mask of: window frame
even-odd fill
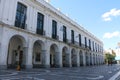
[[[67,42],[67,27],[65,26],[63,26],[63,42]]]
[[[16,11],[15,24],[14,22],[15,27],[21,28],[22,29],[26,29],[26,25],[27,15],[27,6],[24,4],[20,2],[18,2],[17,5]],[[23,21],[22,19],[23,17]]]
[[[52,37],[53,39],[57,39],[57,21],[53,20],[52,21]]]
[[[43,14],[39,12],[37,12],[37,24],[36,33],[42,35],[43,35],[44,29],[44,14]]]

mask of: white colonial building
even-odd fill
[[[19,64],[21,67],[29,69],[31,68],[52,67],[76,67],[102,64],[104,60],[103,55],[103,43],[93,35],[68,17],[63,14],[58,10],[53,7],[48,3],[43,0],[0,0],[0,69],[14,68]]]

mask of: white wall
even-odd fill
[[[2,31],[3,33],[1,25],[0,26],[0,43],[1,45],[2,35]]]
[[[51,37],[52,31],[52,20],[56,20],[57,22],[57,35],[59,35],[59,40],[62,41],[63,39],[63,33],[64,32],[60,31],[60,29],[64,24],[67,28],[67,39],[71,40],[71,30],[74,30],[75,34],[74,36],[75,40],[75,41],[79,42],[79,38],[75,36],[78,36],[78,34],[81,34],[82,41],[83,45],[85,42],[84,37],[88,38],[87,39],[87,47],[89,44],[89,39],[91,39],[91,44],[92,46],[92,41],[96,42],[97,44],[101,44],[101,42],[96,39],[91,35],[88,33],[84,31],[83,33],[83,31],[76,28],[76,26],[72,25],[70,22],[66,21],[60,16],[56,14],[58,11],[55,13],[51,11],[51,10],[41,6],[41,4],[39,7],[37,3],[37,5],[33,2],[30,1],[32,0],[1,0],[0,4],[3,4],[1,5],[0,6],[0,20],[1,20],[6,23],[12,25],[14,25],[16,14],[17,1],[18,1],[26,5],[27,7],[27,18],[26,22],[27,26],[27,30],[33,33],[36,33],[37,19],[37,12],[39,12],[43,14],[44,16],[44,29],[47,37]]]

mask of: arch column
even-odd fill
[[[95,61],[96,60],[95,53],[93,55],[93,60],[94,66],[96,64]]]
[[[42,51],[44,54],[44,58],[45,56],[44,60],[44,64],[45,68],[50,68],[50,48],[47,47],[50,47],[50,44],[47,42],[46,41],[44,45],[47,46],[49,46],[44,48],[46,50]]]
[[[25,53],[26,55],[26,67],[25,65],[26,69],[31,69],[33,67],[32,60],[32,53],[33,51],[31,43],[30,42],[28,47],[24,47],[24,51],[27,53]]]
[[[0,35],[1,36],[0,45],[0,70],[5,69],[7,69],[7,56],[8,54],[7,55],[8,51],[8,46],[9,42],[8,39],[9,41],[8,36],[5,32],[6,31],[3,31],[3,35]],[[4,36],[4,37],[3,38],[3,36]],[[4,40],[3,41],[3,39],[4,39]]]
[[[66,53],[66,60],[68,61],[65,61],[69,63],[66,63],[67,68],[68,67],[71,67],[71,60],[70,55],[71,57],[70,53]]]
[[[94,61],[94,65],[96,65],[96,56],[94,52],[94,59],[93,57]]]
[[[99,55],[99,65],[101,65],[101,55]]]
[[[80,66],[83,66],[83,51],[81,49],[79,54],[80,56],[79,60],[80,58]]]
[[[77,58],[78,60],[77,56],[78,58],[77,53],[76,49],[72,48],[71,51],[71,61],[72,67],[77,67]]]
[[[80,57],[79,50],[75,51],[77,52],[77,67],[81,66],[80,65]]]
[[[46,50],[42,50],[41,53],[41,61],[42,59],[41,63],[42,61],[42,66],[45,67],[46,67],[45,62],[46,64]]]
[[[100,56],[98,54],[98,65],[100,65]]]
[[[87,52],[85,52],[86,64],[86,66],[89,66],[89,53]]]
[[[90,64],[92,67],[92,53],[90,53]]]
[[[91,53],[92,65],[93,67],[94,63],[94,57],[93,53]]]
[[[83,54],[83,66],[86,66],[86,55],[84,50],[82,54]]]
[[[91,61],[90,58],[90,52],[88,52],[88,65],[89,67],[91,62],[89,61]]]
[[[103,58],[101,54],[101,66],[103,63]]]
[[[62,67],[63,66],[62,61],[62,50],[61,48],[59,54],[58,52],[59,60],[59,67]]]
[[[99,56],[99,65],[101,65],[101,56]]]
[[[102,56],[100,56],[100,65],[102,65]]]
[[[69,67],[72,67],[71,55],[71,50],[69,48]]]
[[[61,52],[55,52],[56,56],[55,57],[56,59],[55,64],[56,62],[56,67],[62,67],[62,60],[61,62],[62,57],[61,59],[62,55],[59,53]]]
[[[0,56],[0,69],[2,70],[3,69],[7,69],[7,55],[8,47],[8,43],[4,41],[3,41],[0,46],[0,53],[1,51]],[[5,39],[5,38],[4,37],[4,39]]]
[[[61,61],[60,58],[62,57],[60,53],[60,48],[56,44],[51,44],[51,46],[50,46],[50,67],[60,67]],[[60,56],[61,56],[61,57]]]
[[[97,65],[97,57],[95,52],[95,65]]]
[[[104,56],[102,54],[101,58],[101,60],[102,58],[101,63],[104,64]]]
[[[24,51],[23,56],[24,54],[23,62],[25,65],[26,70],[27,69],[31,69],[33,67],[32,60],[32,54],[33,48],[32,50],[32,46],[29,42],[29,46],[27,47],[23,47],[23,53]]]
[[[96,65],[98,65],[98,55],[96,55]]]
[[[100,54],[100,66],[102,63],[102,56]]]
[[[45,66],[46,68],[50,68],[50,51],[51,50],[47,49],[43,52],[45,52]]]
[[[68,52],[70,51],[66,52],[66,60],[65,67],[71,67],[71,54]]]

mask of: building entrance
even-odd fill
[[[20,36],[15,36],[11,38],[9,42],[8,52],[7,63],[7,67],[10,68],[16,68],[19,64],[22,69],[24,67],[24,63],[23,59],[24,61],[23,48],[23,42]]]

